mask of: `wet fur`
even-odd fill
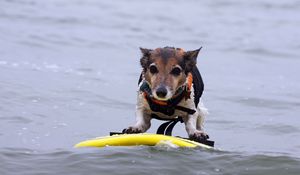
[[[162,48],[158,48],[154,50],[141,48],[142,56],[140,60],[141,65],[143,69],[143,76],[144,80],[150,84],[152,92],[155,92],[160,86],[167,87],[170,94],[170,98],[173,96],[178,87],[182,86],[186,82],[187,74],[192,70],[193,66],[196,66],[197,58],[199,52],[201,48],[197,50],[193,51],[184,51],[183,49],[170,47],[166,47]],[[150,128],[151,124],[151,114],[155,114],[162,118],[171,119],[180,116],[183,118],[185,125],[186,130],[190,138],[197,139],[207,135],[203,131],[203,125],[205,116],[207,112],[201,101],[196,108],[194,101],[194,90],[193,88],[190,97],[188,100],[182,99],[178,105],[181,106],[196,110],[194,114],[190,115],[183,111],[176,110],[173,116],[169,116],[151,111],[147,101],[145,99],[142,92],[138,92],[137,102],[136,109],[136,124],[125,129],[125,133],[137,133],[146,132]],[[180,67],[182,71],[179,76],[175,76],[170,73],[174,67]],[[149,65],[154,65],[158,68],[158,73],[152,74],[149,70]]]

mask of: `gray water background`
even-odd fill
[[[236,0],[188,0],[151,0],[147,1],[135,0],[116,0],[112,1],[84,0],[0,0],[0,175],[21,174],[189,174],[300,174],[300,108],[300,51],[300,0],[273,1],[269,0],[240,1]],[[136,97],[137,82],[141,69],[139,65],[139,46],[149,48],[173,46],[191,50],[204,46],[198,58],[198,67],[202,74],[205,84],[203,100],[210,113],[205,124],[206,131],[215,142],[220,151],[144,147],[91,149],[76,149],[72,146],[81,141],[94,137],[107,135],[111,131],[119,131],[133,123]],[[175,127],[175,135],[187,136],[183,124]],[[149,132],[155,132],[160,122],[155,120]]]

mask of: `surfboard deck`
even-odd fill
[[[160,134],[140,133],[138,134],[122,134],[109,136],[99,137],[81,142],[77,144],[74,146],[75,148],[86,147],[100,147],[98,148],[109,146],[143,146],[141,145],[148,146],[155,146],[157,145],[166,143],[167,144],[172,144],[179,147],[188,147],[192,148],[199,147],[205,148],[212,149],[213,147],[200,143],[186,139],[178,137],[169,136]]]

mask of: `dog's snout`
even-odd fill
[[[156,91],[156,95],[161,98],[164,98],[167,94],[167,89],[164,87],[159,87]]]

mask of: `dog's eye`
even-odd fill
[[[181,71],[181,69],[177,67],[175,67],[175,69],[174,67],[170,73],[171,74],[176,76],[180,75]]]
[[[158,70],[156,66],[155,65],[151,65],[149,68],[151,74],[155,74],[158,73]]]

